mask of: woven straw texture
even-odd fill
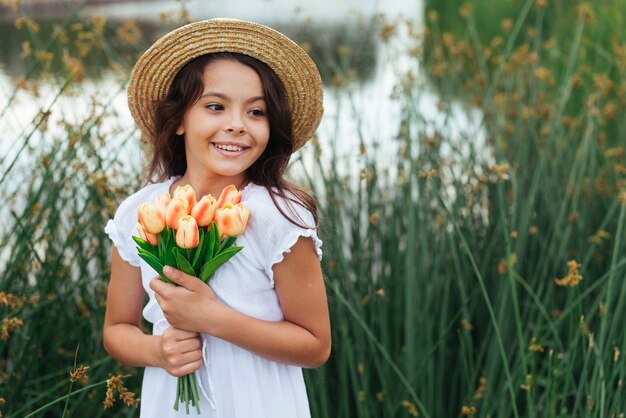
[[[317,129],[323,113],[323,94],[321,77],[317,68],[307,53],[294,42],[279,32],[260,24],[232,19],[211,19],[186,25],[167,34],[154,43],[141,57],[133,69],[128,89],[128,102],[131,113],[137,125],[145,137],[150,138],[154,131],[153,104],[166,96],[171,82],[180,69],[187,63],[200,55],[219,52],[232,52],[244,54],[262,61],[272,68],[284,84],[292,114],[294,151],[302,147]]]

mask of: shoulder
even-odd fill
[[[244,189],[241,203],[249,209],[250,214],[246,231],[240,238],[240,244],[247,248],[248,253],[255,255],[256,259],[265,272],[273,287],[274,284],[272,266],[282,261],[285,253],[290,252],[293,247],[300,237],[311,238],[311,244],[318,258],[322,258],[322,242],[317,235],[317,227],[314,216],[296,196],[286,191],[286,197],[282,197],[276,194],[271,195],[268,189],[253,183]]]

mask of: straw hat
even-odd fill
[[[175,76],[184,65],[196,57],[209,53],[230,52],[245,54],[265,63],[273,70],[284,84],[292,114],[294,151],[303,146],[317,129],[323,113],[323,94],[321,78],[318,70],[311,58],[294,42],[282,34],[264,25],[240,20],[219,18],[192,23],[177,29],[165,35],[154,43],[139,59],[132,72],[128,89],[128,102],[131,113],[137,125],[145,137],[149,137],[154,131],[153,103],[165,97]]]

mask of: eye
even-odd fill
[[[260,117],[265,116],[266,112],[262,109],[256,108],[249,111],[249,114],[256,117]]]
[[[225,108],[221,105],[216,103],[212,103],[205,105],[205,108],[209,109],[207,110],[217,111],[221,111]]]

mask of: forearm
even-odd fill
[[[220,316],[223,320],[214,324],[212,329],[205,329],[204,332],[208,333],[268,359],[279,362],[296,365],[308,368],[313,368],[321,365],[327,360],[330,353],[330,342],[318,338],[306,329],[288,321],[272,322],[251,317],[230,308],[224,305]]]
[[[124,364],[133,367],[160,366],[158,351],[158,336],[147,335],[134,325],[125,323],[109,325],[104,327],[104,346],[109,355]]]

